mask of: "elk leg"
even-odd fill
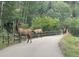
[[[29,43],[29,39],[27,39],[27,43]]]
[[[32,40],[30,38],[30,43],[32,43]]]
[[[27,34],[27,44],[29,42],[30,36],[31,35]]]
[[[28,40],[27,43],[30,43],[28,42],[32,43],[31,38],[30,36],[27,36]]]
[[[27,36],[24,36],[25,41],[27,38]]]
[[[32,40],[32,35],[31,34],[29,39],[31,44],[32,42],[31,38]]]

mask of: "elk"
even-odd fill
[[[18,26],[22,24],[17,20],[16,23],[16,30],[20,37],[22,36],[20,35],[22,35],[26,36],[28,40],[27,43],[30,41],[30,43],[33,41],[31,41],[33,30],[31,29],[27,29],[21,28]]]
[[[38,34],[38,37],[41,36],[39,34],[44,32],[43,31],[42,29],[34,29],[34,31],[33,29],[34,33]]]
[[[43,30],[41,29],[37,29],[33,30],[35,33],[43,33]]]

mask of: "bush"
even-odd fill
[[[73,35],[78,36],[79,36],[79,18],[75,18],[77,19],[73,19],[73,20],[70,27],[70,31]]]
[[[42,16],[41,18],[40,16],[38,17],[33,18],[32,23],[32,28],[35,28],[33,29],[37,28],[41,28],[46,31],[56,31],[57,30],[58,31],[59,30],[60,20],[55,18],[54,19],[50,17],[46,16]]]
[[[75,37],[70,34],[66,35],[65,35],[61,41],[59,43],[60,49],[61,47],[62,53],[63,53],[65,57],[66,56],[69,57],[67,56],[72,57],[77,57],[75,56],[79,57],[79,37]]]
[[[72,18],[74,19],[69,18],[67,19],[63,22],[63,26],[67,26],[67,28],[68,28],[70,33],[76,36],[79,36],[79,18]]]
[[[28,24],[26,24],[22,23],[20,27],[25,29],[28,28],[29,28]]]

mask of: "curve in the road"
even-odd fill
[[[62,57],[63,55],[61,52],[60,47],[59,49],[58,43],[63,36],[64,35],[56,35],[54,36],[50,36],[39,38],[37,38],[33,39],[31,45],[29,42],[28,44],[25,42],[23,42],[19,44],[14,45],[10,47],[8,47],[0,51],[0,56],[3,57]]]

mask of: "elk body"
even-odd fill
[[[40,33],[43,33],[43,30],[41,29],[36,29],[32,31],[34,31],[34,34],[35,32],[38,36],[39,38],[40,34]]]
[[[26,36],[27,40],[28,38],[27,44],[29,41],[32,42],[31,40],[33,31],[32,29],[27,29],[29,28],[26,29],[18,27],[22,24],[18,21],[16,21],[16,28],[15,26],[16,30],[17,34],[18,33],[20,37],[23,35]],[[20,39],[21,39],[22,38],[20,38]]]
[[[43,30],[41,29],[37,29],[33,30],[35,33],[43,33]]]
[[[28,29],[18,28],[18,31],[21,37],[23,35],[27,37],[25,38],[28,38],[27,44],[29,41],[32,42],[31,40],[33,31],[30,29]]]

